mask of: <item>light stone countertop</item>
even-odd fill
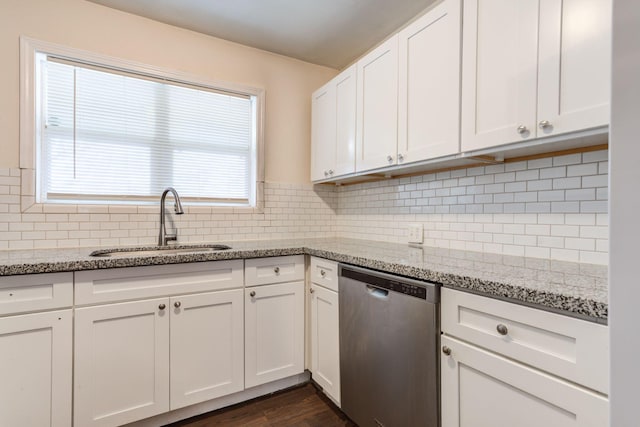
[[[93,251],[107,248],[89,248],[0,251],[0,276],[168,264],[246,258],[307,254],[332,260],[441,284],[446,287],[467,291],[606,324],[608,315],[608,270],[607,266],[446,249],[433,247],[415,248],[406,245],[355,239],[294,239],[290,240],[215,242],[229,245],[232,249],[216,252],[122,257],[118,258],[99,258],[88,255]]]

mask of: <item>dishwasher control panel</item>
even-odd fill
[[[371,286],[396,292],[426,300],[427,298],[427,291],[426,287],[398,280],[368,274],[346,268],[343,268],[341,274],[345,277],[364,282]]]

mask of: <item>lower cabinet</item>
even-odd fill
[[[324,392],[340,406],[340,370],[339,347],[339,325],[338,292],[323,287],[312,283],[310,288],[311,308],[311,367],[312,377],[316,383],[322,387]]]
[[[451,354],[442,356],[441,367],[442,413],[442,427],[484,427],[507,426],[530,427],[548,426],[577,427],[602,427],[608,425],[608,402],[606,397],[573,384],[480,348],[443,335],[441,342],[443,350]]]
[[[0,426],[36,426],[67,427],[71,425],[72,343],[72,310],[65,310],[12,316],[0,318]]]
[[[76,309],[75,324],[75,411],[74,415],[75,425],[86,426],[116,426],[217,397],[243,389],[243,353],[242,332],[243,326],[242,289],[112,304]]]
[[[245,289],[245,384],[246,388],[252,387],[297,374],[302,373],[304,369],[304,280],[286,283],[249,287]]]

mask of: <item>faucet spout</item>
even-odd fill
[[[172,234],[167,234],[166,230],[165,219],[165,201],[166,197],[169,192],[173,195],[175,201],[174,208],[175,213],[178,215],[185,214],[181,203],[180,198],[176,190],[171,187],[167,187],[163,192],[161,196],[160,205],[160,226],[158,242],[158,246],[166,246],[169,241],[177,241],[177,231]]]

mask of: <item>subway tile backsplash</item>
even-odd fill
[[[187,207],[185,215],[171,218],[177,222],[180,241],[188,243],[233,240],[321,237],[347,237],[404,243],[407,239],[407,225],[413,223],[423,223],[425,244],[430,246],[604,264],[608,263],[608,151],[598,151],[449,171],[432,174],[338,187],[301,184],[264,183],[264,210],[224,208]],[[86,246],[155,245],[158,229],[158,206],[82,205],[43,205],[40,210],[22,213],[20,206],[20,169],[0,169],[0,249],[25,249]]]
[[[406,242],[408,223],[420,223],[424,224],[424,243],[429,246],[603,264],[608,263],[608,151],[597,151],[500,164],[348,186],[338,187],[336,230],[338,236],[398,242]]]

